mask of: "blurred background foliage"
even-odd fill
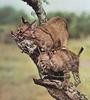
[[[15,30],[17,28],[21,21],[21,16],[24,16],[27,20],[28,18],[29,17],[25,14],[26,13],[21,10],[20,11],[13,9],[15,8],[9,7],[2,7],[4,8],[0,8],[0,42],[8,43],[12,43],[11,37],[10,36],[10,32],[11,30]]]
[[[78,14],[67,12],[49,12],[51,13],[47,13],[47,17],[48,19],[54,16],[57,16],[64,17],[67,21],[70,33],[70,38],[85,38],[89,36],[90,34],[90,14],[84,12],[80,14]],[[13,9],[15,8],[9,7],[2,7],[4,8],[0,8],[0,42],[5,42],[9,43],[11,42],[12,44],[10,37],[9,38],[11,28],[13,30],[15,30],[20,23],[21,17],[22,16],[24,16],[26,19],[31,21],[32,19],[32,15],[28,16],[25,12],[21,10],[20,11],[18,10]],[[4,34],[1,34],[2,33]]]

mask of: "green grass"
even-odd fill
[[[38,86],[34,84],[32,79],[36,77],[38,77],[38,73],[36,67],[33,62],[26,54],[22,54],[19,48],[15,45],[4,44],[0,44],[0,100],[54,100],[48,93],[45,88]],[[82,83],[78,86],[78,88],[80,91],[88,96],[88,99],[90,99],[90,39],[84,39],[80,40],[70,40],[69,43],[69,48],[76,53],[78,53],[79,50],[82,45],[85,49],[80,58],[80,74]]]
[[[16,28],[16,26],[14,25],[5,24],[7,25],[2,24],[4,25],[0,24],[0,29],[6,31],[10,31],[11,29],[15,30]]]
[[[75,53],[78,53],[81,47],[84,47],[84,51],[81,56],[81,59],[86,60],[90,60],[90,37],[86,39],[74,40],[69,40],[69,44],[68,42],[69,46],[69,49],[70,47],[72,51],[75,51]]]

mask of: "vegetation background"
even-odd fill
[[[11,36],[10,33],[11,30],[15,31],[20,24],[21,20],[21,16],[24,16],[26,19],[31,21],[34,20],[32,16],[28,16],[24,11],[20,10],[20,11],[8,6],[6,7],[4,7],[0,8],[0,100],[53,100],[53,99],[48,93],[45,88],[38,86],[37,86],[34,84],[32,79],[36,77],[38,77],[38,73],[36,67],[31,59],[25,54],[21,54],[21,52],[16,45]],[[82,14],[77,14],[73,12],[60,12],[56,11],[58,12],[51,12],[47,13],[47,15],[48,19],[54,16],[58,16],[66,18],[67,20],[70,33],[69,46],[70,49],[76,53],[78,53],[79,50],[82,45],[85,49],[83,53],[80,58],[80,74],[82,83],[78,86],[78,90],[87,95],[88,99],[89,100],[90,98],[90,14],[85,12],[80,13]]]

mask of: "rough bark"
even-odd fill
[[[46,16],[46,14],[42,6],[42,2],[39,0],[23,0],[21,1],[27,2],[28,6],[29,5],[33,8],[36,13],[37,17],[38,17],[39,21],[40,24],[45,23],[47,21]]]
[[[35,84],[42,86],[45,86],[43,87],[47,88],[48,91],[50,95],[56,99],[57,100],[89,100],[84,96],[86,95],[82,94],[77,90],[76,91],[76,87],[71,83],[68,84],[67,87],[60,88],[62,83],[61,81],[56,81],[55,79],[52,83],[52,81],[48,79],[42,79],[44,80],[38,79],[33,79]]]

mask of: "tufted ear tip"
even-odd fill
[[[14,36],[13,30],[12,32],[11,30],[11,35]]]
[[[24,24],[28,23],[28,20],[27,22],[23,16],[21,18],[21,22]]]
[[[22,23],[25,24],[25,20],[23,16],[21,18]]]

